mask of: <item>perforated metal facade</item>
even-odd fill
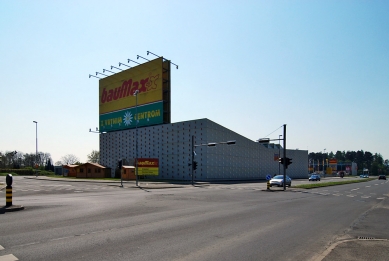
[[[201,146],[195,148],[196,154],[195,159],[198,163],[198,167],[195,173],[195,180],[201,181],[222,180],[242,180],[265,179],[267,174],[273,175],[278,174],[279,166],[278,161],[274,159],[274,154],[278,154],[279,150],[277,145],[265,146],[240,135],[208,119],[195,120],[140,128],[100,134],[100,164],[115,169],[119,159],[124,159],[131,164],[136,156],[136,137],[138,137],[138,158],[159,158],[159,176],[151,178],[166,179],[191,180],[191,166],[187,166],[191,159],[191,146],[192,136],[195,136],[195,145],[206,144],[212,142],[223,142],[236,139],[236,145],[219,144],[213,147]],[[308,151],[300,150],[287,150],[287,157],[292,158],[294,162],[287,168],[287,174],[292,178],[307,178]],[[281,175],[283,170],[281,165]]]

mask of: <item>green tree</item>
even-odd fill
[[[93,151],[91,153],[87,155],[88,159],[88,162],[93,163],[99,163],[100,155],[99,151],[95,150],[91,150]]]
[[[378,163],[379,165],[383,165],[383,161],[384,163],[382,155],[378,153],[379,154],[375,153],[373,157],[373,161]]]
[[[345,160],[344,153],[345,152],[342,153],[341,151],[337,151],[335,155],[335,158],[339,161],[343,162]]]

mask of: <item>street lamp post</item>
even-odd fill
[[[38,158],[38,143],[37,132],[37,128],[38,122],[36,121],[34,121],[32,122],[36,124],[36,154],[35,163],[37,166]]]
[[[326,156],[326,149],[324,149],[323,164],[323,175],[325,178],[326,172],[326,164],[325,166],[324,159],[325,161],[327,157]]]
[[[136,159],[135,165],[136,163],[136,186],[138,186],[138,153],[138,96],[139,90],[136,90],[133,95],[136,97],[136,112],[135,115],[137,116],[133,118],[136,118],[136,157],[135,161]]]

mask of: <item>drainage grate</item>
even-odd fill
[[[358,239],[359,240],[373,240],[376,238],[372,237],[359,236]]]

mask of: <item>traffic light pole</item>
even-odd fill
[[[199,146],[204,146],[213,147],[219,144],[234,145],[236,142],[236,140],[233,140],[221,142],[215,142],[211,143],[201,144],[196,145],[194,142],[195,136],[192,136],[192,141],[191,148],[192,146],[191,153],[191,164],[188,165],[191,166],[192,181],[192,185],[194,185],[194,172],[197,168],[197,166],[198,162],[194,160],[194,156],[196,155],[194,149]]]
[[[282,125],[284,126],[283,135],[283,162],[284,160],[283,169],[283,181],[284,179],[283,185],[283,189],[285,192],[286,188],[286,166],[287,168],[286,159],[286,124]]]

